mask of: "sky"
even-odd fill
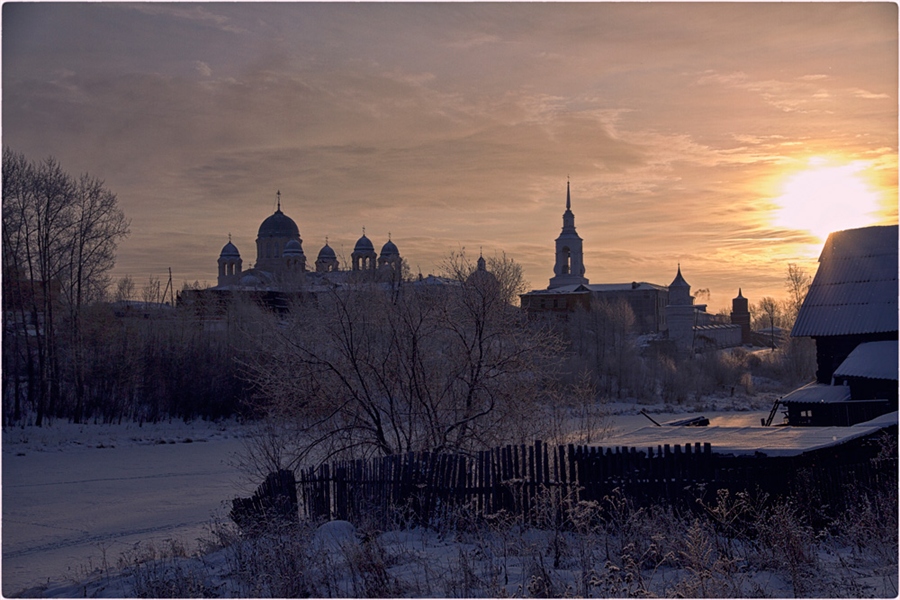
[[[522,265],[531,289],[547,288],[569,182],[576,227],[584,242],[585,275],[591,283],[672,282],[679,264],[692,289],[708,288],[710,310],[728,306],[740,287],[749,300],[784,295],[787,264],[798,263],[812,274],[827,231],[897,222],[898,13],[895,3],[4,3],[2,15],[2,144],[36,161],[53,155],[70,174],[89,173],[104,180],[131,221],[131,235],[120,244],[114,277],[131,275],[139,289],[153,276],[215,285],[218,254],[231,235],[248,269],[256,259],[255,241],[259,224],[274,211],[279,190],[283,211],[297,222],[309,265],[327,239],[345,265],[363,229],[378,249],[391,237],[415,274],[437,273],[449,253],[507,255]]]

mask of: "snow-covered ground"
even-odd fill
[[[197,537],[205,535],[214,516],[223,513],[223,502],[239,495],[249,496],[254,488],[232,464],[234,455],[240,451],[244,428],[232,423],[226,425],[172,423],[155,424],[81,425],[58,423],[42,428],[9,428],[2,433],[2,593],[8,596],[52,582],[82,579],[94,569],[115,565],[119,555],[141,541],[179,539],[192,544]]]
[[[210,528],[214,521],[226,522],[231,497],[251,495],[256,486],[236,465],[249,429],[237,423],[216,424],[175,422],[158,424],[84,425],[57,423],[45,428],[10,428],[2,432],[2,591],[4,596],[133,595],[133,579],[113,577],[122,554],[172,546],[167,540],[176,540],[190,553],[196,552],[198,538],[211,539]],[[407,590],[435,596],[451,594],[461,582],[440,578],[438,564],[443,560],[456,577],[469,568],[488,568],[481,564],[464,565],[466,552],[484,553],[483,542],[446,537],[428,531],[386,533],[379,540],[399,571],[404,563],[415,581],[429,581],[428,586]],[[608,433],[618,435],[647,426],[651,422],[638,412],[642,407],[658,422],[702,415],[718,426],[756,426],[768,413],[772,400],[763,397],[751,401],[722,398],[698,407],[644,406],[627,403],[605,405],[604,412],[611,414]],[[228,550],[219,550],[193,565],[227,594],[250,594],[253,590],[237,588],[221,579],[228,570]],[[505,592],[522,594],[530,581],[525,566],[510,563]],[[787,591],[784,580],[753,581],[769,595]],[[483,588],[482,593],[498,593],[498,587]],[[897,585],[895,575],[885,589]],[[354,588],[340,591],[353,596]],[[357,585],[347,578],[346,586]],[[170,559],[169,566],[182,559]]]
[[[85,578],[92,572],[116,565],[119,556],[139,543],[179,540],[191,549],[199,537],[208,536],[209,525],[214,519],[227,520],[228,501],[235,496],[249,496],[256,487],[235,465],[235,458],[241,451],[247,428],[236,423],[214,424],[201,422],[105,425],[97,424],[75,425],[58,421],[47,427],[7,428],[2,436],[2,591],[5,596]],[[631,403],[608,404],[604,409],[611,413],[611,433],[622,433],[643,427],[651,422]],[[714,423],[758,424],[767,411],[734,411],[730,401],[719,403],[729,409],[700,412]],[[693,415],[660,405],[644,407],[660,422]]]

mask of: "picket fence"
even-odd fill
[[[616,490],[639,504],[661,502],[696,505],[697,498],[712,500],[718,489],[759,491],[775,495],[801,492],[811,497],[826,498],[832,507],[838,507],[846,495],[848,484],[873,485],[896,472],[897,460],[877,463],[870,457],[825,461],[802,457],[724,456],[714,453],[710,444],[661,445],[640,450],[630,447],[549,446],[538,440],[531,445],[503,446],[470,455],[418,452],[361,460],[340,461],[299,470],[297,482],[301,516],[314,520],[374,518],[411,520],[428,524],[449,509],[463,508],[480,517],[502,512],[533,518],[536,509],[546,505],[548,494],[570,507],[582,501],[601,501]]]

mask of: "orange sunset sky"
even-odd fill
[[[897,221],[898,12],[895,3],[548,3],[165,3],[5,3],[2,15],[2,143],[34,160],[53,155],[72,175],[86,171],[105,180],[131,221],[131,236],[120,245],[114,277],[131,274],[139,289],[151,275],[165,280],[170,266],[176,286],[196,280],[215,284],[218,253],[231,235],[248,268],[254,263],[256,228],[275,209],[276,191],[281,190],[283,211],[297,221],[309,265],[327,240],[347,260],[363,227],[378,249],[391,236],[414,273],[436,273],[443,257],[462,248],[475,257],[504,251],[522,265],[532,288],[545,288],[552,273],[554,241],[562,224],[567,177],[571,179],[572,205],[591,283],[672,282],[678,262],[693,289],[710,288],[710,310],[728,306],[740,287],[752,303],[765,295],[783,296],[787,263],[801,263],[811,272],[828,231]]]

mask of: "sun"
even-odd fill
[[[840,166],[820,158],[809,159],[809,168],[791,176],[784,182],[781,195],[774,199],[777,208],[774,215],[774,224],[783,228],[806,231],[823,240],[834,231],[871,225],[877,222],[881,195],[869,185],[863,175],[869,164],[864,161],[855,161]]]

